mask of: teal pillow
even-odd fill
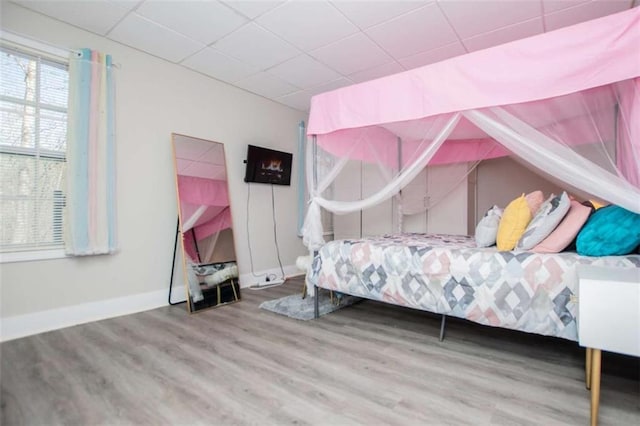
[[[596,210],[590,217],[578,235],[576,244],[578,254],[588,256],[626,255],[633,252],[636,247],[640,244],[640,215],[629,211],[615,205],[611,205]]]

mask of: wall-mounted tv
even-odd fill
[[[246,165],[245,182],[268,183],[282,185],[290,185],[291,172],[292,168],[292,154],[252,145],[248,145]]]

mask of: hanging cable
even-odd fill
[[[274,187],[271,183],[271,193],[272,215],[274,238],[275,247],[282,278],[278,280],[276,274],[262,274],[267,276],[267,282],[264,284],[260,284],[252,286],[246,287],[250,290],[262,290],[282,285],[285,281],[285,275],[281,260],[277,236],[277,230],[275,217],[276,215],[275,206],[275,202]]]
[[[275,216],[276,215],[275,208],[274,186],[271,183],[271,191],[272,213],[273,229],[274,235],[274,239],[278,261],[282,276],[281,277],[284,281],[285,276],[281,260],[280,255],[277,236],[277,230]]]
[[[258,275],[254,273],[254,269],[252,253],[251,246],[249,228],[249,209],[250,201],[251,187],[251,183],[247,183],[248,190],[247,191],[246,215],[246,227],[247,241],[248,249],[250,260],[250,267],[251,273],[255,278],[260,278],[268,274],[262,274]]]

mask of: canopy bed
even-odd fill
[[[312,100],[307,134],[314,145],[307,150],[306,173],[310,199],[303,229],[303,240],[314,256],[306,277],[310,295],[319,287],[495,326],[577,340],[577,265],[586,264],[616,268],[635,268],[640,279],[640,256],[635,248],[640,240],[640,152],[640,7],[628,11],[356,85],[317,95]],[[416,194],[407,193],[408,184],[426,168],[446,164],[465,164],[470,172],[481,160],[509,156],[567,190],[562,194],[545,194],[533,209],[529,193],[513,200],[497,220],[501,229],[514,210],[524,211],[525,222],[515,241],[483,247],[471,236],[403,234],[403,216],[430,205],[413,203]],[[321,208],[338,215],[363,210],[392,198],[397,206],[396,235],[324,242]],[[376,166],[384,178],[370,196],[355,199],[331,199],[331,185],[344,168],[353,161]],[[606,215],[622,212],[628,227],[600,232],[599,239],[612,240],[606,232],[624,232],[617,240],[636,241],[631,251],[603,253],[580,248],[580,236],[589,225],[592,234],[595,221],[607,223]],[[591,199],[613,205],[583,216],[582,224],[560,248],[551,245],[556,228],[566,230],[582,211],[581,202]],[[579,249],[566,250],[576,235]],[[549,226],[549,219],[556,214],[556,220]]]

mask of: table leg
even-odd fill
[[[592,351],[592,358],[591,362],[592,366],[591,373],[591,426],[597,426],[599,405],[601,370],[601,350],[593,348]]]
[[[591,377],[592,359],[593,349],[591,348],[586,348],[585,374],[586,387],[587,389],[591,389]]]

